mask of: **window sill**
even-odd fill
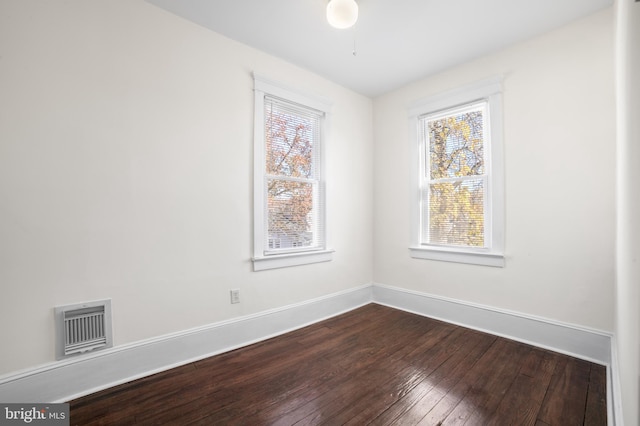
[[[505,260],[504,255],[500,253],[464,251],[444,248],[425,247],[409,247],[411,258],[434,260],[469,264],[496,267],[505,267]]]
[[[272,269],[303,265],[331,261],[332,259],[334,250],[329,249],[310,252],[286,253],[288,254],[273,255],[257,257],[252,258],[254,267],[254,271],[258,271]]]

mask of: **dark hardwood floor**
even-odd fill
[[[606,425],[606,370],[603,366],[487,334],[374,304],[251,346],[209,358],[71,401],[71,425],[175,424],[180,425],[393,425]]]

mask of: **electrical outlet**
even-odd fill
[[[230,292],[230,296],[231,302],[232,304],[236,304],[240,303],[240,293],[239,295],[240,290],[238,289],[231,289]]]

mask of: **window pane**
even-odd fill
[[[275,100],[266,99],[265,105],[266,168],[266,174],[293,177],[311,178],[314,172],[314,142],[317,137],[319,116],[308,112],[298,110],[294,107],[281,104]]]
[[[426,119],[426,130],[429,140],[429,170],[431,179],[436,179],[480,175],[484,173],[483,115],[484,105],[457,112],[453,112],[449,115],[433,120]]]
[[[268,242],[267,250],[309,247],[314,246],[314,234],[317,227],[313,208],[314,190],[314,183],[299,182],[281,179],[269,179],[267,183],[268,204],[267,208]]]
[[[430,184],[428,189],[429,193],[428,213],[429,223],[425,240],[432,244],[478,247],[484,247],[484,179],[472,179],[461,181]]]

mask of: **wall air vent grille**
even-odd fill
[[[56,358],[59,359],[112,346],[110,300],[96,301],[79,304],[57,307],[55,309],[57,339]]]

